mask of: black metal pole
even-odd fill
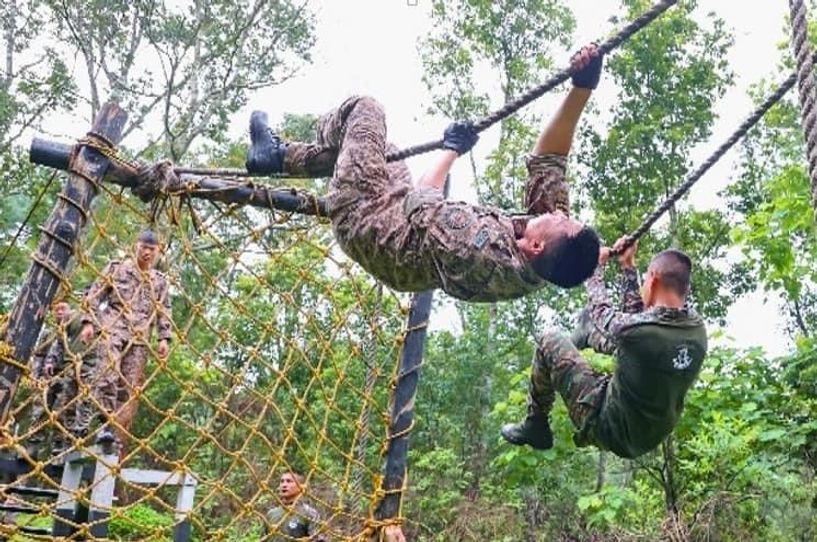
[[[414,407],[422,364],[427,328],[435,290],[429,290],[413,295],[407,325],[407,331],[403,345],[391,410],[390,437],[386,454],[386,461],[384,469],[383,490],[385,494],[376,511],[376,517],[381,520],[399,517],[407,469],[407,459],[409,447],[409,435],[415,418]],[[443,193],[448,196],[450,181],[450,176],[447,176]]]

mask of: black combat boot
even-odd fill
[[[529,414],[521,423],[515,424],[507,424],[501,428],[501,434],[504,439],[510,443],[516,445],[529,445],[535,449],[546,450],[553,448],[553,435],[549,425],[549,421],[547,416],[542,414]]]
[[[589,347],[588,340],[593,324],[591,320],[589,309],[584,308],[579,314],[577,323],[575,328],[571,335],[571,341],[578,350],[581,350]]]
[[[266,174],[282,173],[286,144],[269,128],[267,114],[262,111],[255,111],[251,114],[250,125],[251,146],[248,152],[245,165],[248,172]]]

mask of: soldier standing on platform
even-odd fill
[[[158,340],[155,353],[161,360],[168,356],[171,334],[170,307],[167,276],[153,268],[160,252],[158,238],[152,230],[145,230],[138,237],[135,247],[135,256],[123,261],[111,261],[86,295],[89,311],[83,318],[83,326],[80,337],[83,342],[90,344],[96,334],[99,362],[92,384],[95,399],[102,406],[108,422],[97,435],[97,442],[104,444],[117,441],[121,446],[133,421],[138,406],[136,397],[144,385],[144,369],[151,350],[150,341],[153,328],[157,330]],[[82,409],[93,408],[86,401]]]

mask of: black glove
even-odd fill
[[[590,62],[583,68],[577,71],[572,74],[572,82],[575,87],[589,89],[595,89],[599,83],[603,62],[603,54],[599,51],[598,55],[591,58]],[[579,51],[574,57],[580,53]]]
[[[470,151],[477,141],[479,137],[474,125],[471,121],[458,121],[452,123],[446,128],[443,138],[443,148],[454,151],[461,155]]]

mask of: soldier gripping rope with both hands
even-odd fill
[[[250,124],[252,144],[247,161],[247,170],[259,173],[285,173],[320,177],[332,176],[327,202],[335,236],[344,252],[375,277],[395,290],[417,292],[439,287],[458,299],[488,302],[518,298],[542,288],[548,282],[567,288],[577,286],[590,276],[598,263],[599,240],[595,232],[569,216],[568,188],[565,178],[565,162],[579,118],[599,77],[603,58],[594,46],[586,47],[573,57],[574,85],[541,135],[528,162],[529,177],[526,192],[528,216],[511,216],[495,208],[444,200],[442,189],[447,173],[457,157],[471,150],[478,138],[472,123],[454,122],[445,131],[444,148],[436,164],[412,186],[408,170],[403,162],[387,163],[386,123],[381,105],[369,97],[352,97],[319,121],[317,144],[283,142],[269,130],[266,113],[254,112]]]
[[[696,379],[707,351],[707,336],[703,320],[687,306],[692,265],[688,256],[677,250],[666,250],[655,256],[650,263],[640,294],[634,244],[619,257],[623,283],[622,306],[620,311],[613,307],[603,282],[603,270],[610,253],[609,249],[601,249],[599,269],[586,284],[589,300],[589,307],[581,313],[577,329],[569,339],[556,331],[549,331],[541,338],[533,360],[529,385],[528,414],[521,423],[503,426],[502,436],[512,444],[526,444],[537,449],[550,449],[554,444],[548,418],[557,392],[562,396],[576,430],[574,441],[579,446],[594,445],[625,458],[635,458],[653,449],[672,432],[683,410],[685,395]],[[616,357],[617,365],[612,376],[595,372],[578,350],[588,347]],[[621,249],[626,239],[621,238],[613,248]]]

